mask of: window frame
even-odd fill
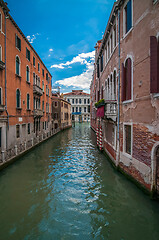
[[[29,122],[27,125],[27,132],[29,136],[31,132],[31,124]]]
[[[26,57],[29,62],[30,60],[30,51],[26,46]]]
[[[18,138],[19,139],[21,135],[20,128],[20,124],[16,124],[16,138]],[[17,126],[18,128],[19,134],[17,136]]]
[[[21,44],[21,40],[17,34],[15,36],[15,44],[17,49],[21,52]],[[19,42],[20,44],[20,45],[18,44]]]
[[[2,62],[2,46],[0,44],[0,62]]]
[[[15,60],[16,60],[15,63],[16,63],[15,66],[15,73],[17,76],[21,76],[21,63],[20,58],[17,54]],[[19,59],[19,63],[18,72],[20,73],[17,73],[17,59]]]
[[[2,14],[0,10],[0,32],[2,32]]]
[[[26,82],[29,83],[30,83],[30,69],[28,65],[26,67]]]
[[[133,123],[128,122],[124,122],[123,125],[123,154],[128,157],[129,157],[129,158],[133,156]],[[126,150],[126,135],[125,130],[126,132],[125,127],[126,126],[130,126],[131,128],[131,154],[127,153]]]
[[[126,63],[126,62],[130,57],[131,61],[131,99],[128,99],[121,102],[124,104],[131,103],[133,100],[133,59],[131,55],[127,55],[127,56],[124,62],[124,68]]]
[[[21,92],[19,88],[16,89],[16,108],[19,109],[21,108]],[[19,104],[17,100],[17,91],[19,90]],[[18,104],[17,103],[18,103]]]
[[[127,0],[124,5],[123,8],[123,38],[124,38],[132,31],[133,27],[133,0]],[[126,27],[126,12],[125,8],[126,8],[129,1],[131,1],[131,27],[127,32]]]
[[[27,95],[27,110],[30,110],[30,94],[28,92]],[[28,98],[29,95],[29,99]],[[29,106],[28,104],[29,103]],[[28,101],[29,100],[29,102]]]

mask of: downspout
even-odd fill
[[[120,9],[118,9],[118,103],[117,118],[117,161],[116,165],[118,166],[119,165],[120,157]]]
[[[7,71],[6,66],[7,68],[6,59],[7,59],[6,52],[6,20],[8,17],[6,11],[5,14],[5,108],[7,116],[7,120],[6,135],[6,150],[8,147],[8,136],[7,132],[9,128],[9,115],[7,109]]]

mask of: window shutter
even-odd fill
[[[123,63],[122,64],[122,101],[125,101],[126,99],[126,70]]]
[[[127,60],[127,64],[126,79],[127,83],[126,86],[127,84],[126,91],[126,100],[130,100],[131,98],[131,70],[132,72],[131,67],[131,60],[129,57]]]
[[[158,93],[159,91],[159,84],[158,80],[159,76],[157,67],[159,59],[157,52],[159,51],[158,47],[157,38],[154,36],[150,36],[150,93]]]

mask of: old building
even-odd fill
[[[61,106],[61,130],[68,128],[72,126],[72,121],[71,108],[71,104],[67,101],[62,98],[60,98]]]
[[[72,90],[72,92],[64,94],[64,98],[69,102],[71,103],[72,107],[71,112],[72,110],[72,118],[73,120],[81,122],[86,121],[90,121],[90,94],[82,92],[84,91],[82,90]]]
[[[156,0],[143,0],[139,1],[135,0],[127,0],[125,1],[119,0],[114,3],[104,35],[102,40],[97,42],[94,72],[91,87],[91,123],[92,127],[97,133],[98,145],[104,149],[116,166],[133,178],[145,188],[150,191],[154,190],[159,191],[159,119],[158,115],[159,111],[159,35],[159,2]]]
[[[46,138],[52,135],[51,108],[51,75],[39,56],[22,32],[14,20],[9,13],[9,10],[6,3],[2,0],[0,2],[0,160],[3,161],[16,155]]]

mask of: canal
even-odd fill
[[[0,240],[90,240],[94,239],[123,240],[155,240],[159,239],[159,202],[153,201],[132,183],[114,169],[107,160],[106,157],[97,150],[95,142],[95,134],[90,128],[89,124],[76,124],[76,127],[62,132],[47,141],[24,156],[6,169],[0,172]]]

